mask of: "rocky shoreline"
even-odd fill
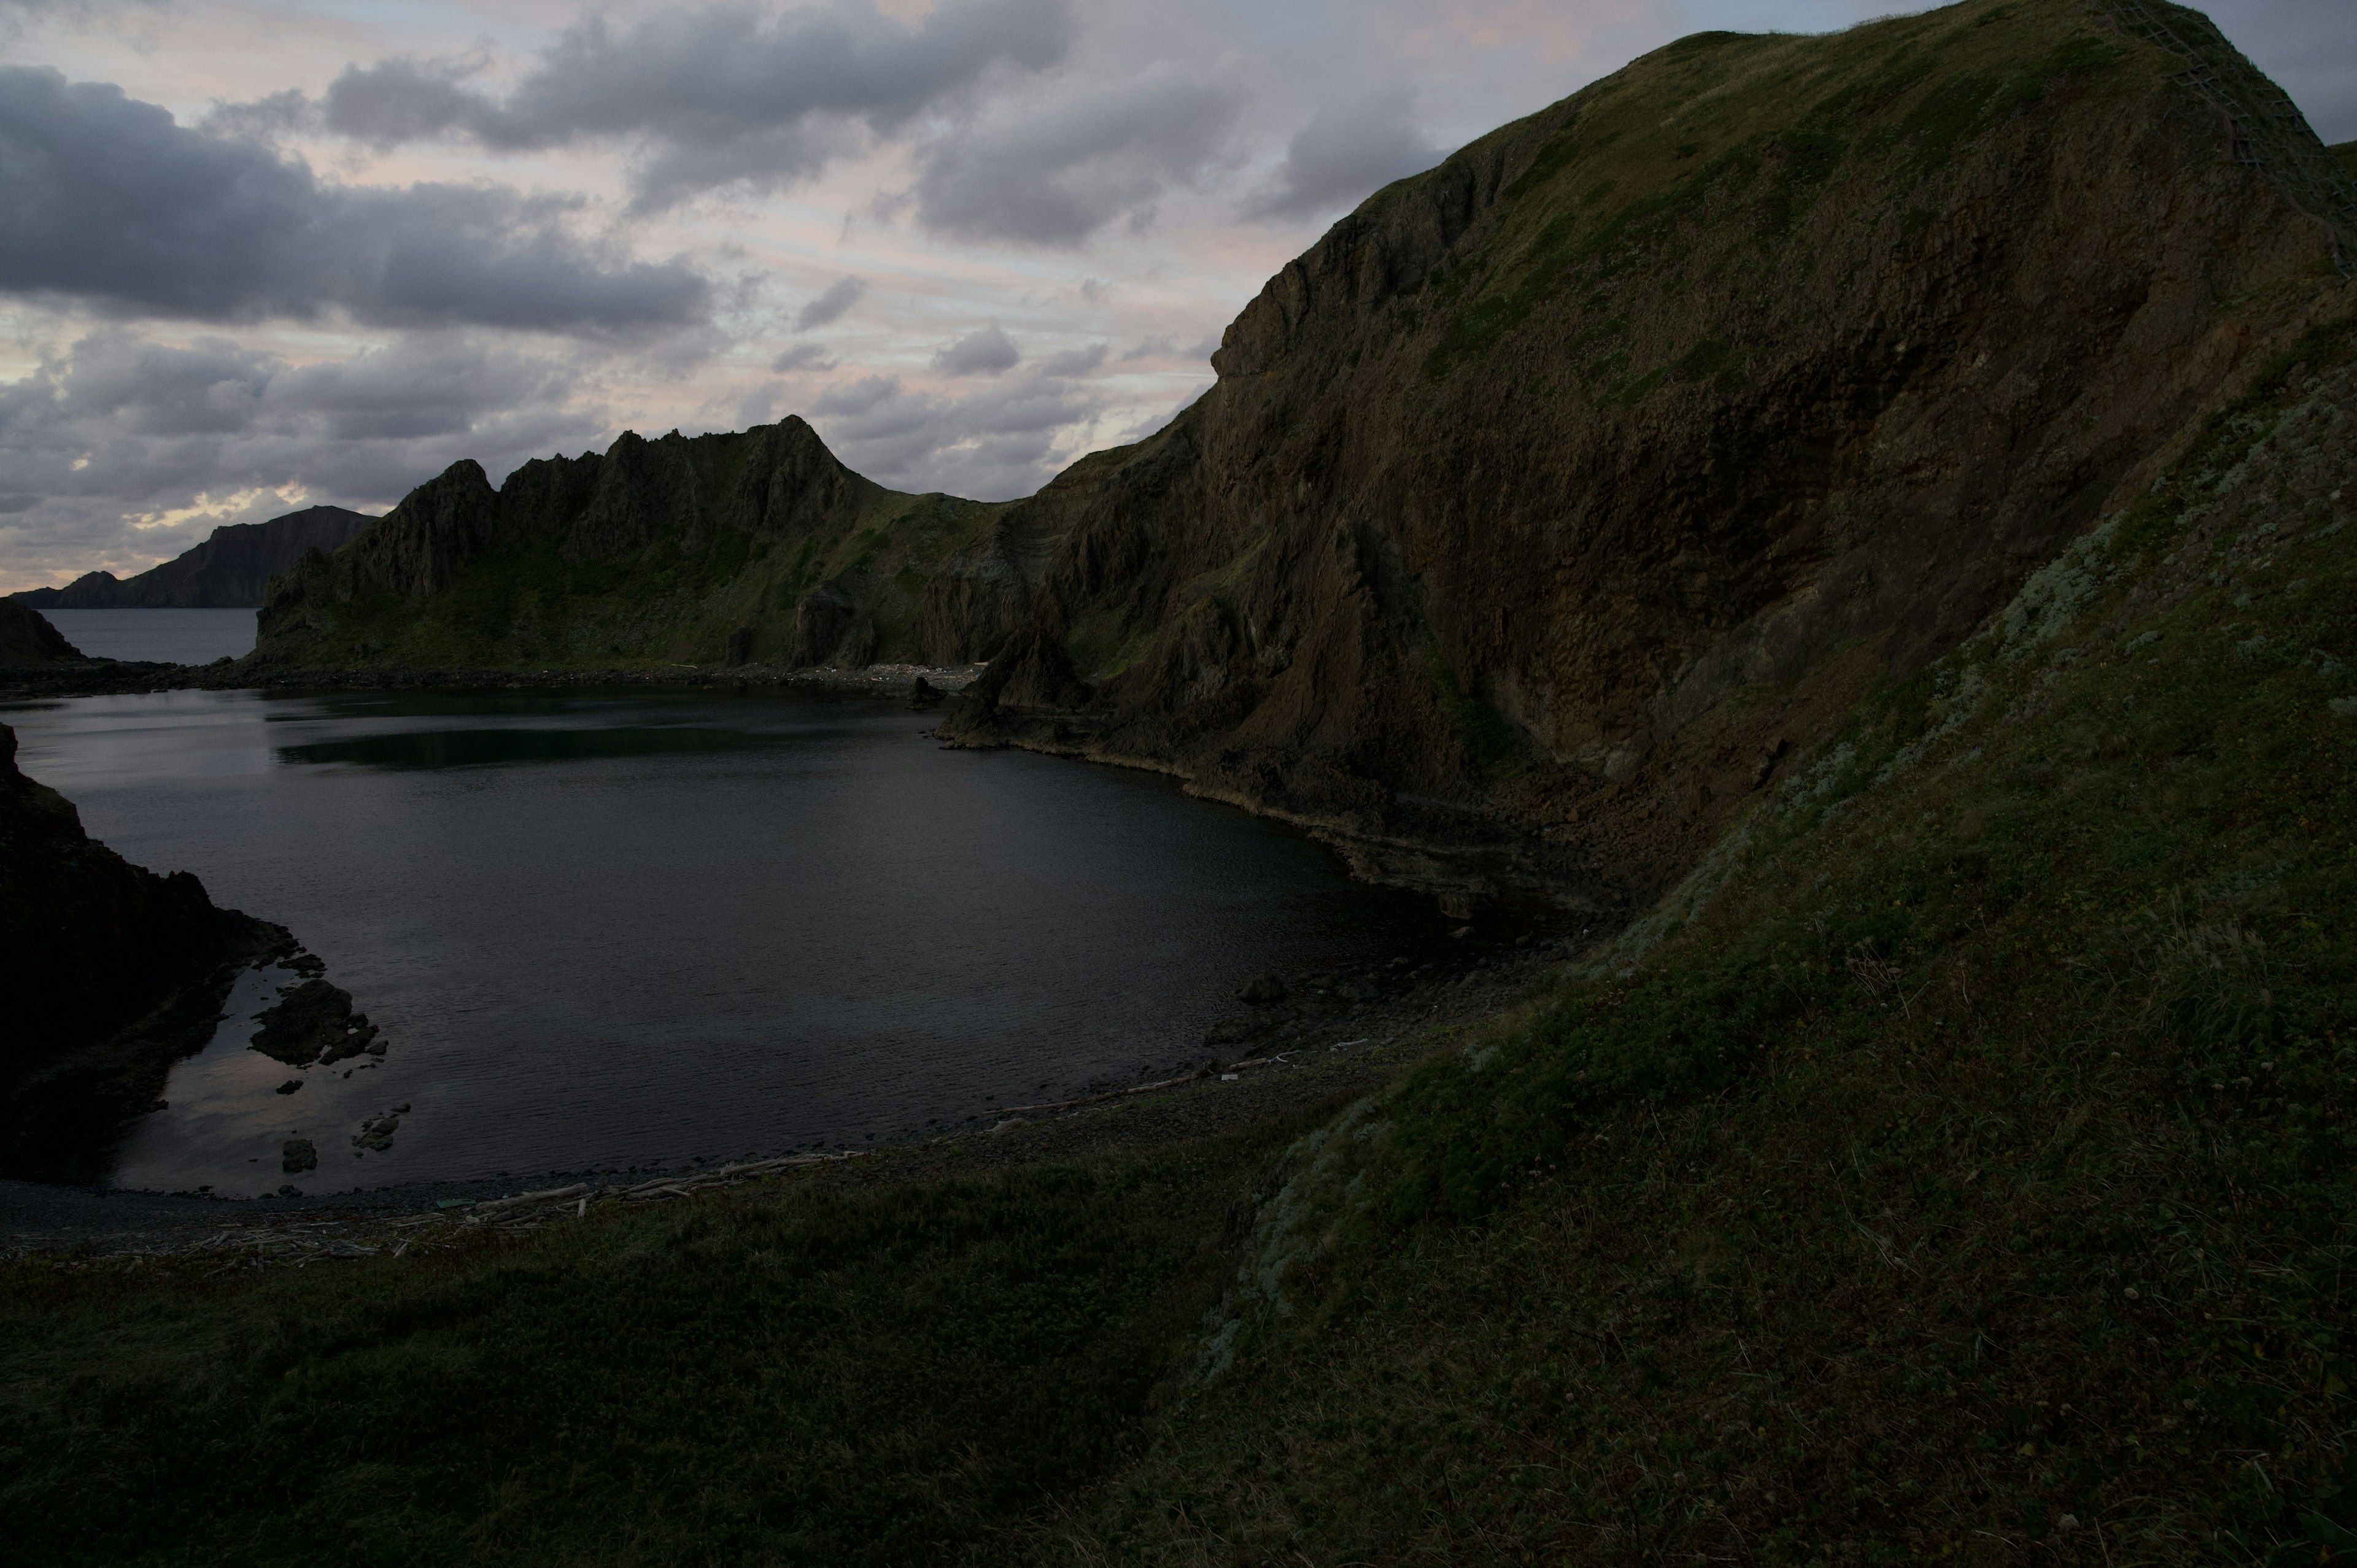
[[[1178,1077],[1142,1087],[1102,1079],[1073,1087],[1058,1101],[977,1110],[954,1132],[907,1134],[868,1150],[759,1160],[758,1180],[909,1181],[1196,1138],[1288,1112],[1343,1103],[1377,1090],[1428,1058],[1462,1046],[1467,1030],[1503,1012],[1604,933],[1495,940],[1473,931],[1428,961],[1253,978],[1265,1002],[1239,1002],[1232,1026],[1210,1030],[1204,1059]],[[478,1207],[499,1202],[502,1228],[574,1217],[576,1199],[636,1193],[633,1202],[698,1196],[725,1167],[718,1160],[673,1169],[576,1170],[467,1181],[411,1184],[318,1195],[230,1197],[198,1192],[164,1193],[0,1180],[0,1255],[122,1260],[221,1251],[225,1231],[254,1239],[284,1262],[376,1255],[421,1219],[458,1222]],[[568,1194],[561,1210],[506,1201],[561,1188]]]

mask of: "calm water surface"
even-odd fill
[[[296,1094],[275,1094],[289,1069],[247,1047],[253,1014],[273,998],[257,975],[244,983],[212,1047],[175,1069],[165,1110],[138,1120],[113,1155],[116,1186],[241,1193],[641,1165],[880,1141],[1210,1055],[1199,1041],[1251,972],[1378,959],[1439,941],[1444,922],[1427,901],[1349,881],[1330,852],[1282,828],[1183,795],[1161,779],[1013,753],[944,752],[921,734],[926,718],[884,703],[786,695],[183,693],[88,699],[10,711],[25,770],[74,800],[90,832],[140,865],[197,872],[214,899],[290,927],[391,1042],[381,1067],[312,1069]],[[361,1120],[404,1101],[413,1105],[390,1152],[357,1156],[348,1141]],[[319,1146],[317,1172],[284,1177],[278,1144],[298,1132]]]
[[[210,662],[222,656],[242,657],[253,650],[257,636],[256,611],[250,608],[49,610],[40,611],[84,656],[134,661],[156,661],[190,664]]]

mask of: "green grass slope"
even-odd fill
[[[450,1251],[260,1274],[210,1254],[135,1271],[0,1264],[0,1506],[10,1562],[31,1563],[906,1563],[972,1557],[1005,1524],[1119,1463],[1142,1410],[1225,1267],[1222,1220],[1273,1149],[1267,1139],[894,1191],[793,1188],[763,1200],[600,1215],[511,1240],[479,1232]]]
[[[1139,1466],[1037,1540],[1040,1556],[1129,1562],[1833,1561],[2327,1562],[2357,1551],[2351,1266],[2357,1250],[2357,377],[2343,328],[2214,422],[2171,478],[2039,575],[1986,634],[1907,685],[1881,693],[1659,913],[1555,994],[1293,1153],[1294,1181],[1263,1218],[1206,1384]]]

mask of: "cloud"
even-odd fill
[[[1225,156],[1245,94],[1232,82],[1159,64],[1134,79],[985,120],[921,150],[915,192],[919,224],[942,234],[1059,246],[1076,245],[1117,219],[1140,228],[1152,221],[1155,200],[1173,186],[1189,186]]]
[[[828,358],[823,345],[813,343],[804,343],[791,348],[779,354],[771,362],[770,369],[775,374],[804,371],[827,371],[835,368],[839,360]]]
[[[997,376],[1013,368],[1022,357],[1016,343],[995,323],[959,339],[935,354],[932,360],[934,368],[952,376],[977,374]]]
[[[897,377],[867,375],[830,389],[811,407],[810,417],[830,446],[855,470],[900,489],[940,489],[979,499],[1004,499],[1031,493],[1050,478],[1103,411],[1102,401],[1058,376],[1034,372],[1004,381],[959,398],[905,389]]]
[[[612,330],[678,326],[701,320],[708,306],[709,285],[683,263],[644,263],[573,237],[561,221],[573,204],[500,187],[421,184],[393,189],[321,183],[307,166],[260,144],[180,128],[165,109],[130,99],[111,84],[71,84],[53,70],[0,65],[0,294],[67,295],[156,315],[217,319],[345,314],[366,325],[467,324],[543,330]]]
[[[1350,208],[1385,184],[1433,166],[1444,155],[1427,140],[1415,119],[1412,89],[1393,85],[1322,107],[1292,139],[1274,185],[1243,205],[1243,215],[1251,219],[1300,219]]]
[[[1052,356],[1042,363],[1041,370],[1046,376],[1074,377],[1091,374],[1103,364],[1110,346],[1101,342],[1084,349],[1070,350]]]
[[[1142,360],[1176,359],[1189,360],[1207,360],[1220,346],[1220,335],[1215,333],[1184,349],[1169,335],[1156,335],[1146,338],[1118,357],[1120,362],[1125,363]]]
[[[505,151],[539,150],[592,141],[627,141],[639,152],[631,177],[638,208],[651,210],[726,185],[780,189],[931,112],[954,107],[996,67],[1038,72],[1063,59],[1074,28],[1067,0],[946,0],[911,27],[883,16],[868,0],[838,0],[771,16],[752,4],[663,8],[619,31],[596,16],[566,30],[502,99],[467,86],[474,62],[400,59],[346,69],[321,101],[326,127],[378,148],[446,135]]]
[[[578,446],[603,434],[608,420],[594,403],[586,404],[585,364],[576,356],[518,351],[447,331],[406,334],[343,360],[300,365],[217,336],[168,344],[118,327],[90,333],[19,381],[0,384],[0,468],[20,505],[0,519],[0,553],[14,587],[94,568],[139,570],[199,541],[215,525],[273,516],[312,499],[382,506],[461,456],[478,456],[495,475],[560,446]]]
[[[805,305],[797,317],[795,326],[796,331],[805,331],[837,321],[866,294],[867,285],[864,279],[855,276],[845,276],[829,286],[826,290]]]

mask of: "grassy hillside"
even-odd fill
[[[1233,1316],[1236,1357],[1141,1465],[1054,1532],[1122,1561],[2014,1560],[2029,1548],[2083,1562],[2315,1561],[2357,1550],[2349,1272],[2357,1242],[2357,552],[2352,552],[2357,395],[2346,331],[2320,338],[2259,397],[2219,418],[2171,478],[2040,575],[1986,634],[1907,685],[1884,692],[1658,915],[1553,995],[1292,1155],[1299,1175],[1262,1221]]]
[[[2321,334],[2210,426],[2163,484],[2082,541],[1960,652],[1865,703],[1655,916],[1482,1036],[1318,1130],[881,1192],[813,1191],[579,1224],[429,1255],[274,1274],[0,1266],[0,1491],[19,1562],[424,1563],[1973,1561],[2326,1563],[2357,1551],[2350,1287],[2357,1240],[2357,357],[2347,328]]]
[[[899,1191],[794,1189],[758,1203],[608,1214],[511,1240],[479,1232],[450,1251],[257,1274],[210,1254],[127,1272],[0,1264],[0,1508],[18,1563],[915,1563],[968,1556],[999,1525],[1120,1462],[1141,1411],[1223,1269],[1222,1219],[1273,1148],[1260,1140]]]

